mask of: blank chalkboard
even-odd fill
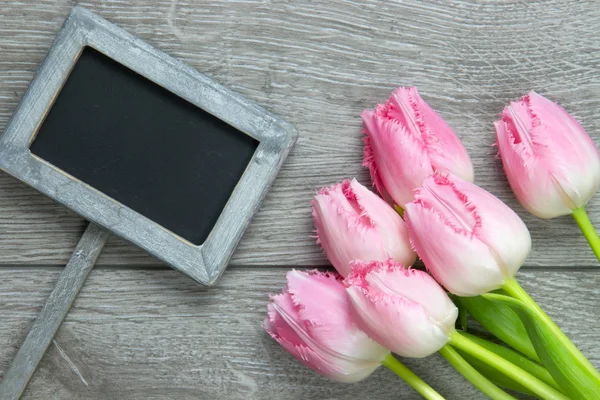
[[[35,155],[196,245],[202,244],[209,234],[250,161],[258,145],[258,141],[90,47],[86,46],[39,129],[30,149]]]

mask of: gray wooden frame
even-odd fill
[[[278,118],[247,99],[230,91],[183,63],[152,47],[143,41],[81,7],[75,7],[68,17],[45,60],[10,120],[0,141],[0,168],[94,223],[133,243],[167,264],[203,284],[214,284],[226,267],[230,258],[244,231],[270,186],[297,137],[297,131],[292,125]],[[29,148],[41,123],[85,46],[93,48],[231,125],[259,141],[259,146],[206,241],[200,247],[193,244],[32,154]]]

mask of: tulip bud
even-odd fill
[[[347,180],[327,188],[322,189],[314,198],[312,215],[316,229],[318,241],[332,264],[342,276],[348,275],[350,268],[349,264],[353,260],[386,260],[390,258],[410,266],[415,260],[416,256],[409,242],[407,229],[401,217],[383,200],[355,180]]]
[[[506,280],[513,277],[524,262],[531,249],[531,239],[528,229],[517,214],[496,197],[472,183],[460,179],[456,177],[436,174],[425,180],[422,187],[417,190],[414,201],[406,205],[405,216],[412,244],[427,268],[437,280],[449,291],[460,296],[475,296],[500,288]]]
[[[512,102],[504,108],[501,119],[495,122],[498,147],[506,175],[513,191],[521,204],[531,213],[541,218],[552,218],[569,214],[575,209],[585,206],[600,185],[600,157],[594,143],[578,122],[559,105],[532,91],[516,102]]]
[[[428,356],[442,348],[450,340],[449,336],[454,332],[458,311],[446,293],[433,278],[423,271],[412,269],[406,269],[398,263],[389,260],[384,262],[375,261],[367,263],[354,261],[351,275],[344,280],[349,299],[351,312],[361,329],[377,342],[402,356],[419,358]]]
[[[333,380],[347,383],[360,381],[370,375],[389,354],[389,350],[374,342],[361,330],[350,316],[345,288],[339,275],[330,273],[289,271],[287,275],[287,286],[281,294],[272,297],[268,309],[268,316],[263,325],[266,331],[289,352],[306,366]]]
[[[471,161],[463,145],[452,129],[448,125],[419,95],[415,87],[405,88],[401,87],[393,92],[385,104],[378,105],[374,111],[365,110],[362,114],[364,125],[364,156],[363,165],[370,169],[372,181],[384,198],[390,196],[398,205],[402,206],[413,199],[414,189],[420,187],[424,179],[435,172],[449,172],[469,181],[473,181],[473,169]]]

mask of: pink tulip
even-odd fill
[[[384,197],[390,196],[400,207],[412,200],[415,189],[421,186],[424,179],[435,172],[449,172],[469,181],[473,181],[473,169],[471,161],[463,145],[452,129],[448,125],[419,95],[415,87],[401,88],[394,91],[386,102],[377,106],[374,111],[365,110],[362,114],[364,125],[364,156],[363,165],[369,168],[374,185]]]
[[[472,183],[460,179],[456,177],[437,174],[425,180],[422,187],[417,190],[414,201],[406,205],[405,216],[412,244],[430,272],[449,291],[460,296],[476,296],[501,287],[506,280],[514,276],[525,260],[531,250],[531,240],[529,232],[521,219],[512,210],[496,197]]]
[[[360,328],[376,341],[399,355],[407,357],[426,357],[439,350],[450,340],[449,336],[453,333],[458,311],[446,293],[433,278],[423,271],[406,268],[390,260],[385,262],[353,263],[352,274],[345,280],[351,311]]]
[[[281,294],[272,297],[268,309],[268,316],[263,325],[266,331],[289,352],[306,366],[333,380],[343,382],[357,382],[369,376],[389,354],[388,350],[374,342],[360,329],[350,316],[345,288],[339,275],[315,271],[308,273],[290,270],[287,275],[287,286]]]
[[[501,119],[495,122],[497,141],[505,172],[512,189],[523,207],[533,214],[541,218],[551,218],[572,213],[574,209],[584,207],[600,186],[600,157],[594,143],[578,122],[559,105],[532,91],[516,102],[512,102],[504,108]]]
[[[312,212],[318,240],[331,263],[342,276],[346,276],[350,271],[349,263],[353,260],[385,260],[391,258],[410,266],[415,261],[416,255],[409,244],[408,232],[403,220],[389,205],[378,196],[363,186],[355,180],[347,180],[327,188],[322,189],[314,198]]]

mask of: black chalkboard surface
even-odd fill
[[[30,148],[32,153],[194,244],[199,245],[205,241],[258,146],[258,141],[95,50],[86,46],[42,124]]]

